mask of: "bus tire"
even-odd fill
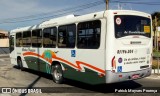
[[[58,64],[54,65],[51,67],[51,74],[54,82],[58,84],[61,84],[63,81],[63,71],[60,65]]]
[[[23,64],[21,59],[18,59],[17,62],[18,66],[21,70],[22,72],[24,69]]]

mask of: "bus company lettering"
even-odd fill
[[[145,32],[135,31],[124,31],[125,34],[145,34]]]
[[[26,51],[35,52],[35,49],[26,48],[22,48],[22,51]]]
[[[117,54],[126,54],[133,53],[135,51],[133,50],[117,50]]]

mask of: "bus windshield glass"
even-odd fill
[[[116,15],[114,18],[115,32],[115,36],[116,38],[120,38],[126,36],[135,35],[139,35],[147,37],[149,37],[150,39],[151,35],[151,22],[150,18],[143,17],[139,16],[125,15]]]

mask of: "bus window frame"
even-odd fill
[[[101,40],[102,26],[102,21],[99,19],[95,20],[91,20],[89,21],[79,22],[77,25],[77,44],[76,45],[78,49],[99,49],[101,45]],[[82,47],[84,48],[80,47],[79,48],[78,42],[79,42],[78,38],[79,40],[79,31],[78,33],[79,30],[78,25],[82,23],[95,22],[93,21],[98,21],[100,23],[99,30],[100,28],[99,32],[100,30],[99,38],[99,42],[98,46],[99,47],[93,48],[86,46],[88,47]],[[89,36],[87,35],[85,34],[85,36]],[[86,27],[85,30],[87,30]],[[89,28],[88,27],[88,29],[89,29]],[[92,27],[92,29],[93,29],[93,28]]]
[[[41,29],[34,29],[35,30],[31,30],[31,47],[36,48],[42,48],[43,46],[43,30]],[[40,43],[41,46],[36,47],[38,46],[33,46],[33,39],[36,39],[37,41],[36,45],[38,42],[38,37],[34,38],[33,37],[33,32],[36,31],[37,32],[39,30],[41,31],[41,39],[40,37],[41,41],[41,45]],[[37,37],[37,34],[36,35]]]
[[[15,45],[16,47],[23,47],[23,42],[22,39],[23,37],[22,37],[23,36],[23,32],[17,32],[15,36],[15,41],[16,41],[15,43],[16,43]],[[17,34],[21,33],[21,38],[20,37],[19,44],[17,45],[17,40],[18,38],[17,38]],[[21,40],[21,42],[20,41]],[[20,44],[21,43],[21,44]]]
[[[77,24],[76,23],[71,23],[72,24],[60,25],[60,26],[58,26],[58,34],[57,34],[58,37],[57,38],[58,38],[57,40],[57,46],[58,48],[67,48],[67,49],[74,49],[76,47],[76,39],[78,39],[76,38],[77,36],[76,35],[77,34]],[[60,36],[59,36],[60,30],[59,29],[60,27],[65,27],[65,31],[66,31],[66,36],[65,36],[65,39],[66,39],[66,46],[62,47],[59,46],[59,38]],[[67,40],[68,40],[68,37],[71,37],[71,36],[67,36],[69,34],[68,26],[74,26],[75,29],[74,29],[74,31],[72,30],[73,33],[73,36],[72,37],[74,38],[74,46],[73,47],[66,47],[67,46]],[[74,31],[75,31],[75,32]],[[64,36],[63,37],[64,37]],[[63,41],[62,42],[63,42]]]
[[[43,28],[42,33],[42,39],[43,45],[42,43],[44,49],[45,48],[56,48],[57,47],[57,43],[58,39],[57,41],[58,37],[57,35],[58,33],[58,28],[55,26],[51,27],[49,27]],[[46,30],[47,29],[55,29],[56,31],[56,38],[55,36],[56,41],[54,42],[56,42],[54,46],[55,47],[44,47],[44,30]],[[51,32],[51,31],[50,30],[50,32]],[[53,45],[53,42],[52,43]]]

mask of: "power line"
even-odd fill
[[[143,2],[148,3],[160,3],[159,1],[155,1],[153,0],[150,2],[151,1],[138,0],[110,0],[111,2],[114,1],[118,1],[122,2],[120,1],[125,2],[138,2],[136,3],[141,2],[142,2],[145,3]]]
[[[37,14],[31,15],[20,17],[13,18],[9,18],[2,20],[0,20],[0,24],[9,23],[25,22],[30,21],[42,19],[53,17],[59,16],[62,15],[73,12],[80,11],[93,7],[103,4],[107,3],[106,2],[106,0],[102,0],[100,1],[93,2],[86,4],[77,6],[63,9],[58,10],[44,13]],[[113,0],[109,0],[111,4],[112,3],[123,3],[138,4],[153,5],[160,5],[160,2],[136,2],[126,1],[126,0],[124,1],[120,0],[122,1]],[[56,12],[56,16],[55,14]]]
[[[109,3],[124,3],[137,4],[150,5],[160,5],[160,2],[140,2],[136,1],[138,2],[125,1],[112,1]]]
[[[94,2],[82,5],[81,5],[74,7],[63,9],[49,12],[45,13],[38,14],[26,16],[14,18],[10,18],[6,19],[0,21],[0,24],[9,23],[13,23],[22,22],[35,20],[48,18],[51,17],[57,16],[65,14],[72,12],[74,12],[84,10],[88,8],[89,8],[103,4],[104,4],[104,1],[101,0],[101,1]],[[56,12],[56,16],[55,14]]]

